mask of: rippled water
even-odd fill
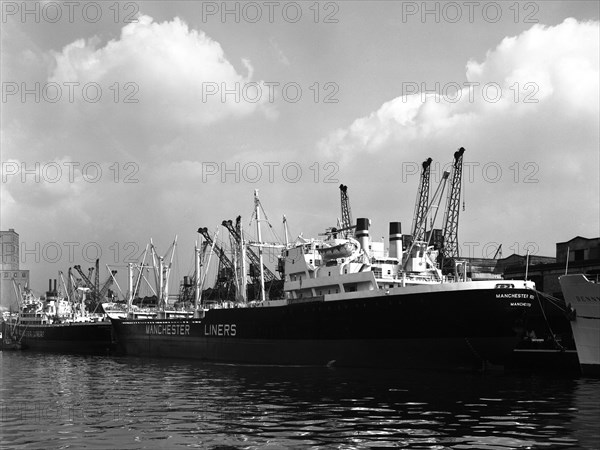
[[[300,367],[275,367],[208,364],[196,362],[60,355],[23,352],[0,352],[1,391],[1,448],[162,448],[192,447],[209,448],[278,448],[301,447],[340,448],[387,447],[442,449],[573,448],[600,448],[600,380],[498,373],[490,374],[358,370]]]

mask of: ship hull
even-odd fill
[[[566,302],[573,310],[571,325],[580,365],[584,374],[600,375],[600,284],[589,281],[585,276],[577,274],[561,276],[560,282]]]
[[[153,357],[170,357],[242,363],[371,367],[435,368],[440,367],[480,367],[484,363],[505,365],[510,361],[515,347],[527,332],[528,321],[542,315],[533,293],[528,290],[475,289],[465,290],[388,295],[381,294],[342,300],[325,301],[323,296],[280,306],[209,309],[203,319],[181,319],[113,320],[118,347],[124,354]]]
[[[14,326],[4,323],[3,335],[8,332],[20,343],[23,350],[28,350],[88,354],[104,354],[111,353],[116,348],[113,342],[112,327],[110,322],[105,321],[101,322],[90,322],[55,324],[22,324]]]

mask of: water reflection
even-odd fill
[[[1,354],[2,446],[14,448],[77,447],[84,445],[115,448],[172,448],[181,446],[257,448],[269,445],[277,447],[329,447],[349,448],[378,447],[479,449],[536,448],[598,448],[600,438],[596,424],[600,415],[600,381],[591,379],[565,379],[523,375],[454,373],[297,367],[273,367],[206,364],[194,362],[75,356],[6,352]]]

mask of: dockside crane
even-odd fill
[[[214,250],[218,256],[224,268],[231,270],[234,268],[233,263],[229,259],[222,248],[216,243],[214,243],[212,238],[207,228],[206,227],[198,228],[198,233],[201,234],[204,239],[207,246],[214,246]]]
[[[71,299],[75,298],[75,295],[76,291],[74,279],[72,272],[72,268],[70,266],[67,273],[67,285],[66,289],[68,294],[69,299]]]
[[[79,274],[86,287],[92,290],[94,289],[94,285],[93,283],[86,274],[82,270],[80,265],[74,265],[73,267]]]
[[[68,270],[68,288],[70,293],[70,297],[74,299],[77,297],[78,293],[77,289],[79,285],[82,280],[80,279],[76,279],[74,275],[73,274],[71,266]]]
[[[347,238],[354,237],[354,229],[352,216],[350,204],[348,195],[347,191],[348,187],[346,185],[340,184],[339,188],[341,197],[341,211],[342,215],[341,224],[343,235]]]
[[[100,289],[98,297],[99,297],[99,300],[103,300],[108,292],[113,283],[114,277],[117,273],[117,270],[112,270],[111,269],[109,278],[108,278]]]
[[[111,274],[102,286],[100,288],[99,277],[99,259],[96,259],[96,268],[90,268],[89,275],[95,270],[96,274],[95,279],[95,283],[90,280],[90,276],[85,275],[80,265],[76,265],[73,267],[80,275],[85,287],[89,289],[89,299],[95,308],[102,302],[113,282],[113,276],[118,272],[115,270],[111,271]],[[72,280],[72,277],[69,268],[69,279]],[[69,285],[73,284],[71,280]]]
[[[424,240],[429,197],[430,187],[430,168],[432,162],[432,158],[429,158],[422,163],[422,169],[416,199],[412,230],[412,242],[420,241]]]
[[[234,263],[228,258],[224,249],[215,242],[206,227],[202,227],[198,229],[198,233],[204,238],[204,249],[211,247],[218,257],[219,259],[219,267],[217,273],[217,277],[215,289],[221,294],[230,292],[231,281],[227,275],[235,273]],[[194,278],[193,285],[196,282]]]
[[[454,154],[450,183],[450,188],[448,192],[447,201],[443,225],[442,257],[444,262],[441,267],[448,267],[452,261],[459,257],[458,232],[462,178],[463,164],[463,157],[465,150],[462,146]]]
[[[224,220],[222,224],[229,232],[233,237],[238,245],[241,245],[242,239],[241,227],[239,225],[241,221],[241,217],[239,215],[236,219],[236,223],[237,227],[234,227],[232,220]],[[246,253],[251,265],[250,269],[251,273],[258,274],[260,273],[260,262],[259,258],[251,248],[247,248]],[[263,264],[264,278],[265,282],[270,282],[276,280],[277,278],[273,272]]]

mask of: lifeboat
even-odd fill
[[[352,255],[358,248],[358,244],[356,241],[344,240],[334,240],[333,244],[326,247],[322,247],[318,249],[318,251],[323,259],[324,261],[328,260],[342,258],[346,258]]]

